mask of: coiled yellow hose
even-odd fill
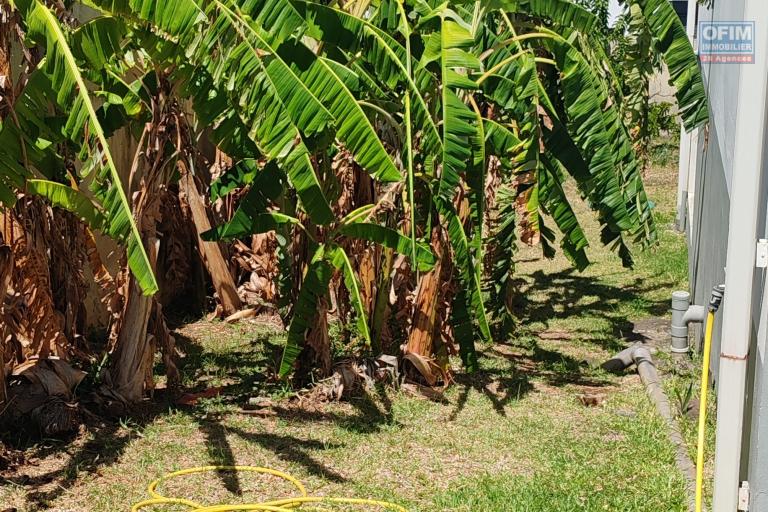
[[[703,351],[703,364],[701,378],[701,386],[699,411],[696,470],[695,509],[696,512],[702,512],[703,508],[703,486],[704,454],[706,430],[707,405],[709,385],[709,372],[713,329],[715,316],[715,312],[710,309],[707,318]]]
[[[200,512],[257,511],[282,512],[292,512],[297,508],[307,504],[334,504],[363,505],[401,512],[409,512],[405,508],[390,502],[366,499],[352,498],[341,498],[308,496],[306,489],[299,480],[287,473],[268,468],[249,466],[205,466],[185,469],[167,474],[149,484],[147,490],[151,498],[132,505],[131,512],[137,512],[142,509],[160,505],[180,505],[187,506],[190,510]],[[289,498],[258,503],[246,504],[233,504],[203,505],[185,498],[163,496],[157,490],[159,485],[171,479],[187,475],[215,471],[251,472],[270,475],[286,480],[294,486],[298,492],[298,496]]]

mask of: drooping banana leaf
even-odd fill
[[[490,229],[490,236],[487,242],[488,250],[492,262],[486,282],[489,297],[488,306],[489,312],[494,324],[494,331],[501,340],[506,340],[513,328],[515,323],[514,311],[512,309],[513,300],[516,290],[514,285],[515,257],[517,249],[516,208],[517,193],[507,183],[503,183],[499,188],[496,195],[497,209],[495,217]]]
[[[548,32],[553,36],[544,42],[551,49],[560,71],[560,84],[568,117],[568,131],[582,154],[588,158],[589,171],[592,177],[593,196],[602,206],[601,210],[607,230],[603,230],[603,241],[608,244],[617,243],[622,247],[626,247],[621,238],[625,232],[649,243],[655,239],[655,231],[650,213],[651,206],[645,196],[640,173],[640,166],[635,156],[629,135],[617,109],[603,93],[604,89],[597,83],[600,79],[575,47],[552,32]],[[623,248],[620,253],[629,254]]]
[[[14,116],[9,116],[0,127],[0,203],[10,207],[16,203],[16,191],[23,190],[26,179],[32,177],[32,170],[36,169],[44,178],[55,179],[66,174],[64,159],[57,151],[58,148],[74,150],[74,145],[61,134],[61,126],[66,120],[66,116],[57,112],[51,113],[50,99],[54,94],[50,79],[42,70],[38,69],[31,73],[21,94],[14,100]]]
[[[454,260],[459,272],[461,284],[467,291],[469,302],[474,318],[477,323],[481,337],[487,341],[491,340],[490,328],[486,314],[481,283],[476,270],[476,263],[471,253],[469,243],[462,223],[452,204],[447,204],[437,197],[435,201],[443,222],[446,226],[449,238],[454,254]]]
[[[150,262],[142,244],[139,232],[131,211],[131,206],[125,192],[111,154],[108,142],[99,122],[86,85],[63,29],[55,15],[38,0],[22,0],[19,5],[26,3],[21,9],[30,35],[44,44],[46,49],[45,70],[56,93],[56,103],[69,114],[64,131],[73,142],[82,145],[81,156],[88,159],[84,168],[85,172],[94,172],[92,188],[97,200],[101,203],[107,220],[104,229],[106,234],[125,243],[129,266],[144,293],[153,295],[158,289]]]
[[[339,228],[339,232],[349,237],[372,242],[394,250],[400,254],[411,256],[411,240],[392,229],[376,224],[360,222],[346,225]],[[423,272],[428,272],[433,268],[436,262],[435,256],[427,245],[419,242],[416,247],[416,267]]]
[[[261,171],[257,161],[253,159],[246,159],[237,162],[228,169],[210,185],[210,199],[213,203],[220,198],[227,196],[232,192],[243,187],[250,185],[259,173]]]
[[[100,16],[85,23],[73,32],[72,39],[72,46],[73,52],[84,64],[84,72],[95,72],[100,73],[106,71],[107,64],[111,62],[111,56],[121,53],[123,41],[129,30],[122,20],[111,16]]]
[[[300,14],[289,0],[240,0],[239,7],[242,12],[252,18],[256,25],[269,29],[270,36],[272,44],[279,44],[301,29],[303,20]]]
[[[477,137],[477,116],[459,97],[453,87],[463,87],[472,81],[458,73],[460,69],[477,70],[480,65],[478,60],[465,50],[472,46],[474,41],[468,27],[457,22],[446,13],[442,19],[439,32],[432,34],[422,57],[422,63],[439,60],[442,75],[444,82],[441,88],[442,114],[442,130],[443,152],[441,159],[443,166],[437,193],[444,201],[451,202],[462,176],[473,163],[472,139]]]
[[[585,250],[589,243],[564,190],[562,184],[564,173],[556,160],[552,160],[546,155],[542,155],[541,160],[542,166],[538,174],[540,200],[543,208],[552,218],[562,234],[561,247],[566,256],[578,270],[582,271],[590,264]]]
[[[508,12],[528,15],[534,17],[547,19],[556,25],[575,28],[583,32],[588,33],[594,30],[598,21],[596,16],[581,6],[570,0],[486,0],[486,9],[491,10],[499,9]]]
[[[566,166],[577,182],[582,193],[590,198],[590,204],[599,211],[601,221],[604,225],[602,237],[618,249],[626,264],[630,264],[629,251],[622,240],[625,233],[646,244],[654,239],[654,229],[650,221],[649,206],[640,180],[639,167],[631,147],[631,141],[616,109],[609,81],[615,76],[599,48],[591,44],[585,54],[584,35],[575,33],[569,28],[562,31],[573,36],[567,41],[554,31],[544,28],[535,28],[537,42],[527,51],[528,43],[519,41],[514,44],[500,45],[514,34],[508,31],[499,35],[485,31],[482,35],[495,50],[489,56],[485,65],[494,72],[482,82],[483,90],[517,120],[519,128],[528,142],[529,164],[523,164],[530,169],[538,169],[540,165],[538,154],[541,135],[528,131],[542,129],[550,138],[547,142],[559,145],[559,159],[583,163],[582,154],[596,156],[594,148],[589,148],[585,144],[596,139],[588,136],[592,126],[606,125],[601,131],[611,135],[605,140],[613,144],[604,154],[605,158],[592,158],[584,168]],[[533,60],[533,48],[542,46],[572,48],[573,58],[579,62],[573,67],[582,73],[582,80],[576,80],[573,73],[561,74],[558,83],[545,85]],[[594,99],[590,107],[583,110],[581,115],[561,114],[568,122],[568,131],[554,130],[563,140],[557,142],[551,141],[553,131],[546,126],[561,123],[558,119],[562,108],[574,108],[580,104],[585,105],[588,101],[578,96],[583,91]],[[539,112],[529,109],[531,104],[541,104],[548,118],[545,122],[538,120]],[[538,198],[531,195],[529,204],[531,212],[538,211]],[[606,197],[602,192],[612,186],[616,194]],[[571,88],[566,90],[559,85],[564,82],[570,82]],[[624,205],[617,201],[622,194]]]
[[[669,69],[671,83],[676,89],[676,96],[680,114],[686,129],[690,131],[707,123],[709,118],[707,96],[698,60],[685,28],[670,2],[663,0],[630,0],[641,7],[657,47]]]
[[[497,121],[490,119],[483,119],[487,149],[486,150],[487,154],[492,155],[498,158],[504,166],[511,169],[514,166],[513,161],[516,160],[523,148],[523,144],[517,136],[508,127]]]
[[[231,220],[201,234],[201,238],[208,241],[217,240],[230,240],[244,237],[252,234],[270,232],[285,224],[301,224],[296,218],[282,213],[269,211],[268,209],[272,202],[276,200],[284,190],[285,184],[285,175],[273,161],[257,172],[250,185],[249,191],[240,202]]]
[[[466,290],[462,287],[460,287],[453,299],[450,320],[454,333],[454,337],[458,343],[460,356],[467,372],[472,373],[479,369],[478,356],[474,341],[474,327],[470,311],[470,301]]]
[[[300,226],[301,222],[294,217],[277,212],[268,212],[248,215],[240,213],[235,215],[232,220],[224,225],[214,228],[201,234],[202,239],[208,241],[222,240],[227,241],[244,237],[254,234],[266,233],[277,230],[280,226],[287,225],[293,225]]]
[[[304,118],[300,105],[312,108],[320,117],[325,110],[309,91],[297,80],[280,59],[272,57],[273,53],[249,29],[247,21],[220,2],[213,2],[208,5],[208,16],[212,21],[212,26],[194,53],[194,60],[205,68],[218,86],[240,107],[238,113],[249,129],[249,136],[267,158],[277,160],[288,175],[306,211],[316,224],[327,224],[333,220],[333,215],[313,166],[301,129],[295,122],[303,118],[309,123],[306,130],[312,134],[319,124],[310,118]]]
[[[106,220],[101,212],[86,195],[84,195],[81,191],[60,183],[47,180],[35,179],[31,179],[26,182],[26,191],[30,194],[37,195],[48,199],[53,206],[62,208],[76,215],[83,220],[93,229],[101,230]]]
[[[277,57],[277,52],[267,44],[250,17],[242,14],[232,2],[215,1],[206,3],[205,10],[193,0],[173,1],[174,9],[156,8],[150,0],[93,0],[97,5],[111,12],[117,11],[131,18],[150,23],[152,27],[165,33],[163,39],[173,38],[189,43],[185,45],[163,45],[164,58],[194,65],[187,75],[205,83],[209,78],[214,90],[226,94],[228,105],[239,107],[233,111],[214,109],[210,114],[238,115],[246,126],[248,138],[255,142],[259,152],[271,160],[278,160],[288,175],[310,217],[318,224],[327,224],[333,220],[333,215],[315,172],[303,136],[303,128],[310,134],[317,132],[325,121],[324,109]],[[243,7],[248,13],[259,6],[277,7],[280,3],[268,2],[248,2]],[[171,21],[177,10],[188,19],[184,24]],[[290,16],[283,17],[275,10],[267,17],[273,19],[275,14],[290,26]],[[229,123],[227,127],[240,136],[238,123]],[[226,139],[226,132],[219,129],[219,138]],[[303,120],[306,126],[296,126],[296,120]],[[198,89],[201,95],[207,91]]]
[[[267,41],[269,35],[239,13],[229,9],[219,1],[220,8],[234,28],[238,28],[241,36],[251,47],[270,53],[267,74],[276,62],[280,62],[279,74],[273,73],[269,76],[288,113],[294,112],[294,124],[304,132],[313,132],[307,128],[310,123],[316,123],[319,116],[314,106],[326,105],[335,121],[337,130],[336,135],[351,152],[359,164],[377,178],[383,181],[399,181],[400,175],[354,96],[325,60],[319,59],[302,44],[294,41],[286,41],[276,50],[270,47]],[[304,91],[300,96],[296,91]],[[314,105],[311,109],[306,105]]]
[[[466,233],[463,225],[453,205],[453,201],[463,176],[477,164],[484,161],[484,154],[478,158],[478,152],[482,154],[481,118],[458,97],[453,88],[477,87],[467,76],[460,73],[466,70],[479,70],[480,62],[465,50],[472,46],[474,41],[469,27],[459,19],[458,15],[447,9],[442,9],[436,15],[440,17],[440,30],[429,37],[422,60],[422,65],[426,66],[431,62],[439,62],[444,83],[441,88],[443,153],[441,158],[442,170],[434,201],[443,223],[447,228],[449,240],[454,252],[454,259],[463,286],[467,290],[468,302],[478,326],[481,337],[487,341],[491,338],[489,324],[486,316],[478,267],[482,262],[476,259]],[[474,346],[474,337],[458,342]]]
[[[173,37],[180,48],[187,48],[191,46],[198,35],[197,29],[205,24],[207,20],[204,12],[195,2],[186,0],[176,0],[169,2],[154,0],[87,0],[87,4],[114,15],[120,15],[130,19],[140,19],[149,22],[159,30]]]
[[[487,160],[486,151],[486,140],[483,117],[477,106],[473,104],[476,109],[474,125],[476,132],[470,139],[473,156],[471,166],[468,171],[466,177],[468,188],[468,197],[470,205],[472,232],[471,244],[475,261],[475,269],[478,276],[478,281],[482,281],[484,256],[483,251],[483,226],[485,222],[486,208],[485,202],[486,198],[486,166]]]
[[[291,323],[289,328],[278,375],[285,377],[293,371],[295,363],[304,346],[307,331],[315,323],[319,298],[326,294],[334,271],[332,266],[323,258],[322,249],[312,260],[304,277],[298,297],[295,304]]]
[[[217,87],[209,73],[203,67],[195,67],[188,64],[182,64],[175,68],[173,75],[181,94],[191,99],[194,111],[201,125],[211,127],[210,133],[212,141],[229,156],[235,159],[252,160],[260,157],[261,153],[250,137],[248,129],[240,117],[236,109],[229,100],[228,96]],[[159,38],[154,38],[154,43],[161,44]],[[163,47],[168,43],[162,42]]]
[[[413,78],[407,73],[405,48],[394,38],[365,19],[354,16],[344,11],[317,3],[300,0],[291,0],[307,21],[307,33],[318,40],[335,46],[351,54],[359,52],[373,70],[372,74],[376,79],[391,88],[401,85],[407,88],[412,99],[414,132],[421,131],[423,136],[424,150],[425,154],[436,155],[442,153],[441,138],[438,128],[431,115],[429,107],[422,91],[433,88],[425,85],[433,80],[429,73],[422,69],[415,69]]]
[[[336,135],[353,155],[358,164],[375,178],[384,182],[395,182],[401,180],[401,175],[356,99],[326,61],[317,58],[304,44],[287,42],[280,47],[280,53],[292,59],[292,68],[310,90],[316,94],[334,117],[336,126]]]
[[[266,72],[276,93],[280,98],[293,123],[303,134],[310,136],[322,133],[327,127],[333,117],[313,92],[309,90],[296,74],[291,65],[268,41],[271,36],[259,26],[244,16],[238,7],[232,6],[230,1],[212,0],[217,7],[222,22],[221,30],[235,30],[239,37],[262,65],[263,71]],[[293,56],[289,54],[288,59],[292,60]]]

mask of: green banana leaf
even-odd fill
[[[56,93],[56,103],[64,110],[70,112],[63,130],[73,142],[82,144],[81,158],[87,159],[83,172],[94,172],[92,188],[96,198],[102,205],[107,219],[104,230],[106,234],[125,243],[128,257],[128,264],[144,294],[154,294],[158,289],[152,267],[142,243],[136,222],[133,218],[130,204],[115,166],[108,142],[88,93],[88,89],[64,31],[55,15],[38,0],[22,0],[16,4],[21,5],[30,36],[44,44],[47,53],[44,68]]]

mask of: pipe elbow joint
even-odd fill
[[[685,312],[682,318],[682,323],[686,328],[692,323],[703,323],[705,320],[708,312],[706,306],[695,305],[691,305]]]

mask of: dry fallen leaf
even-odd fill
[[[602,405],[605,401],[605,396],[600,395],[586,394],[582,394],[578,396],[580,402],[586,407],[597,407]]]

